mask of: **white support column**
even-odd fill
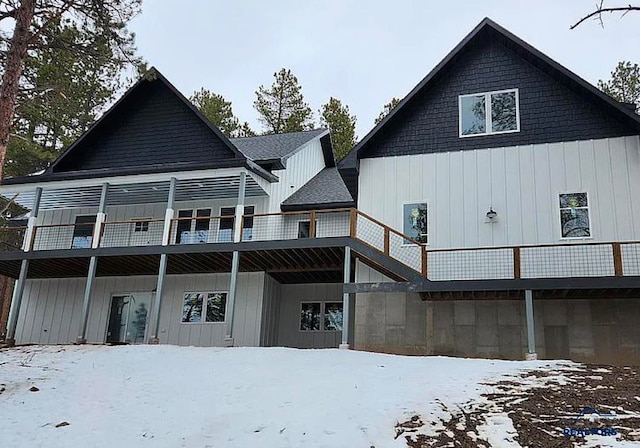
[[[242,172],[240,175],[239,187],[238,192],[237,203],[235,211],[234,228],[234,235],[233,242],[240,242],[242,238],[242,218],[244,214],[245,191],[246,189],[246,173]]]
[[[165,219],[164,224],[162,241],[162,245],[165,246],[169,245],[172,221],[175,216],[175,195],[177,179],[173,176],[170,181],[170,185],[167,203],[167,207],[165,213]]]
[[[161,253],[158,275],[158,279],[156,289],[155,299],[152,306],[151,317],[149,321],[150,326],[148,344],[159,344],[160,309],[163,296],[165,282],[167,263],[167,253]],[[165,214],[165,219],[163,232],[162,245],[167,247],[170,243],[171,226],[174,215],[175,197],[177,185],[177,179],[172,177],[170,181],[170,185],[167,202],[167,206]]]
[[[87,342],[86,338],[93,286],[96,273],[98,260],[96,256],[91,256],[89,266],[85,288],[82,315],[78,336],[75,342],[77,344],[84,344]],[[101,229],[105,219],[106,204],[109,185],[108,183],[103,183],[100,201],[93,234],[91,247],[95,249],[99,246]]]
[[[239,251],[233,251],[232,258],[231,274],[228,300],[226,322],[226,329],[224,343],[225,346],[230,347],[234,346],[233,329],[233,321],[235,313],[235,301],[236,297],[239,267]],[[240,177],[234,223],[234,230],[233,241],[236,243],[242,241],[242,221],[244,213],[244,205],[246,185],[246,172],[241,172]]]
[[[96,221],[94,226],[94,230],[92,238],[92,242],[91,247],[95,249],[99,247],[103,225],[106,220],[106,200],[108,192],[109,184],[107,183],[102,183],[102,188],[99,208],[96,217]]]
[[[532,290],[525,290],[525,302],[526,314],[527,330],[528,350],[525,356],[525,360],[536,360],[537,356],[535,344],[535,336],[534,315],[532,295]]]
[[[346,293],[343,293],[343,311],[342,334],[341,344],[339,346],[340,349],[350,349],[349,340],[350,312],[350,294]],[[344,284],[350,283],[351,263],[351,250],[350,246],[345,246],[344,263]]]
[[[27,228],[25,232],[25,236],[23,242],[23,250],[26,252],[34,249],[31,247],[34,239],[34,235],[37,218],[39,211],[39,207],[43,190],[42,187],[37,187],[35,193],[34,201],[32,209],[28,221]]]

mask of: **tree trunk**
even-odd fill
[[[23,72],[25,58],[27,54],[28,44],[30,36],[30,28],[33,18],[35,10],[35,0],[21,0],[21,3],[15,14],[15,27],[7,55],[4,73],[0,87],[0,181],[3,175],[9,136],[14,117],[16,98],[18,94],[19,82]]]

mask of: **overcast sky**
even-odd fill
[[[372,0],[214,0],[144,0],[142,13],[130,26],[136,34],[139,52],[151,65],[156,66],[186,97],[201,86],[222,95],[232,102],[234,111],[241,121],[247,121],[257,130],[261,130],[253,104],[257,86],[272,84],[274,72],[283,67],[290,68],[300,81],[306,101],[311,105],[317,121],[319,107],[333,96],[345,102],[357,117],[357,132],[360,139],[373,127],[373,120],[392,96],[403,97],[484,17],[490,18],[593,84],[599,79],[607,78],[619,60],[629,60],[640,63],[640,13],[624,17],[606,16],[604,29],[596,22],[590,20],[571,32],[568,27],[593,8],[594,0],[486,0],[482,1]]]

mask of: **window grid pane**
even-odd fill
[[[560,194],[559,199],[561,228],[562,238],[583,238],[591,236],[589,216],[588,199],[587,193],[576,193]]]
[[[319,302],[306,302],[301,304],[300,331],[320,331],[320,323],[321,311],[320,313],[321,303]]]
[[[418,242],[425,243],[427,242],[427,236],[428,232],[427,227],[427,203],[415,203],[413,204],[404,204],[403,209],[403,234]],[[409,244],[408,240],[405,244]]]
[[[475,95],[473,96],[466,96],[461,98],[460,105],[461,111],[460,115],[461,123],[461,131],[462,135],[484,134],[486,131],[486,116],[485,95]]]
[[[510,92],[497,93],[491,95],[491,119],[492,123],[491,132],[500,132],[517,130],[516,91],[512,91]]]

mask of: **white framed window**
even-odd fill
[[[410,202],[402,203],[402,230],[403,234],[420,243],[428,243],[428,205],[427,201],[414,201]],[[403,243],[406,244],[412,244],[408,240]]]
[[[516,132],[520,132],[519,101],[519,92],[517,88],[497,91],[462,95],[459,96],[459,137],[467,137]]]
[[[197,323],[221,323],[225,322],[227,299],[227,292],[184,292],[181,322],[190,324]]]
[[[589,197],[587,192],[567,192],[565,193],[559,193],[558,199],[559,209],[560,233],[562,239],[577,239],[592,238]]]
[[[316,331],[342,331],[343,321],[343,303],[334,301],[330,302],[314,301],[306,301],[301,303],[299,331],[303,332]]]
[[[134,232],[148,232],[149,228],[150,218],[138,218],[134,220]]]

